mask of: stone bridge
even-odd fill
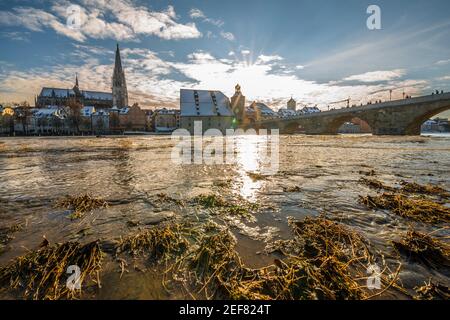
[[[336,134],[341,125],[356,117],[368,123],[371,128],[374,135],[420,135],[421,130],[421,126],[425,121],[442,112],[450,109],[450,93],[443,93],[406,99],[340,109],[309,114],[286,118],[275,118],[259,121],[248,125],[244,127],[246,129],[252,127],[258,129],[279,129],[281,133],[289,133],[302,132],[308,134]]]

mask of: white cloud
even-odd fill
[[[437,78],[437,80],[444,81],[450,80],[450,76],[445,76]]]
[[[245,55],[249,55],[251,52],[248,50],[243,50],[242,49],[241,54],[245,56]]]
[[[195,19],[202,18],[206,18],[206,17],[203,12],[200,9],[194,8],[192,9],[191,9],[189,13],[191,18]]]
[[[306,67],[302,65],[298,65],[295,67],[297,70],[301,70],[305,68]]]
[[[345,81],[351,81],[370,82],[374,82],[387,81],[402,77],[404,74],[405,76],[405,70],[401,69],[394,69],[396,70],[386,71],[379,71],[367,72],[362,74],[354,75],[344,78]]]
[[[447,60],[440,60],[435,63],[437,65],[442,65],[450,63],[450,59],[445,59]]]
[[[223,38],[230,41],[234,41],[235,40],[235,36],[231,32],[227,32],[221,31],[220,34]]]
[[[199,38],[202,34],[193,23],[182,24],[177,22],[177,18],[174,7],[170,5],[165,11],[152,11],[145,7],[132,4],[129,0],[83,0],[83,4],[80,8],[79,17],[80,24],[79,28],[70,28],[65,24],[68,17],[67,9],[71,4],[68,0],[59,0],[54,3],[51,9],[55,14],[39,9],[28,7],[20,7],[7,11],[0,11],[0,25],[15,26],[22,26],[32,31],[41,32],[46,28],[50,28],[61,34],[83,43],[88,37],[98,39],[112,38],[119,40],[136,40],[139,35],[153,35],[168,40]],[[110,16],[112,20],[108,22],[104,16]]]
[[[257,63],[265,63],[279,61],[283,60],[283,58],[281,56],[277,55],[259,55],[257,59]]]
[[[193,19],[200,19],[204,22],[206,22],[214,25],[218,27],[222,27],[224,24],[223,20],[217,19],[218,20],[209,18],[199,9],[197,8],[192,8],[189,12],[190,17]]]

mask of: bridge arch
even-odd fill
[[[340,129],[345,123],[352,122],[352,121],[359,122],[360,126],[367,126],[368,131],[372,132],[373,130],[373,125],[367,120],[359,115],[357,115],[348,114],[337,118],[333,119],[327,127],[327,133],[332,134],[338,134]]]
[[[413,118],[409,125],[407,126],[405,130],[405,134],[410,135],[420,135],[421,131],[421,127],[424,122],[437,115],[445,111],[450,110],[450,102],[449,104],[436,109],[434,109],[417,117]]]

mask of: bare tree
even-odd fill
[[[68,104],[69,109],[69,113],[68,118],[70,127],[76,130],[77,135],[80,131],[80,125],[82,121],[81,111],[82,107],[81,103],[75,100],[70,100]]]

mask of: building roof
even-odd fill
[[[268,115],[274,115],[275,113],[275,111],[273,110],[265,104],[260,102],[253,103],[259,110],[261,114]]]
[[[41,91],[40,96],[45,97],[52,97],[54,92],[56,97],[63,98],[67,98],[67,97],[75,95],[75,92],[71,89],[55,88],[47,87],[43,87]]]
[[[180,89],[180,110],[181,116],[232,116],[234,115],[231,109],[229,98],[220,91],[199,90],[185,89]]]
[[[39,118],[55,116],[62,118],[64,114],[64,109],[57,106],[47,106],[49,107],[45,108],[36,109],[33,114],[34,117]]]
[[[55,88],[49,87],[43,87],[39,96],[44,97],[53,97],[54,92],[55,97],[62,98],[67,98],[75,95],[75,91],[72,89]],[[81,91],[82,96],[86,99],[99,100],[105,100],[107,101],[112,100],[112,93],[108,92],[92,91],[86,90]]]
[[[102,100],[112,100],[112,93],[107,92],[91,91],[82,91],[82,94],[85,99]]]

